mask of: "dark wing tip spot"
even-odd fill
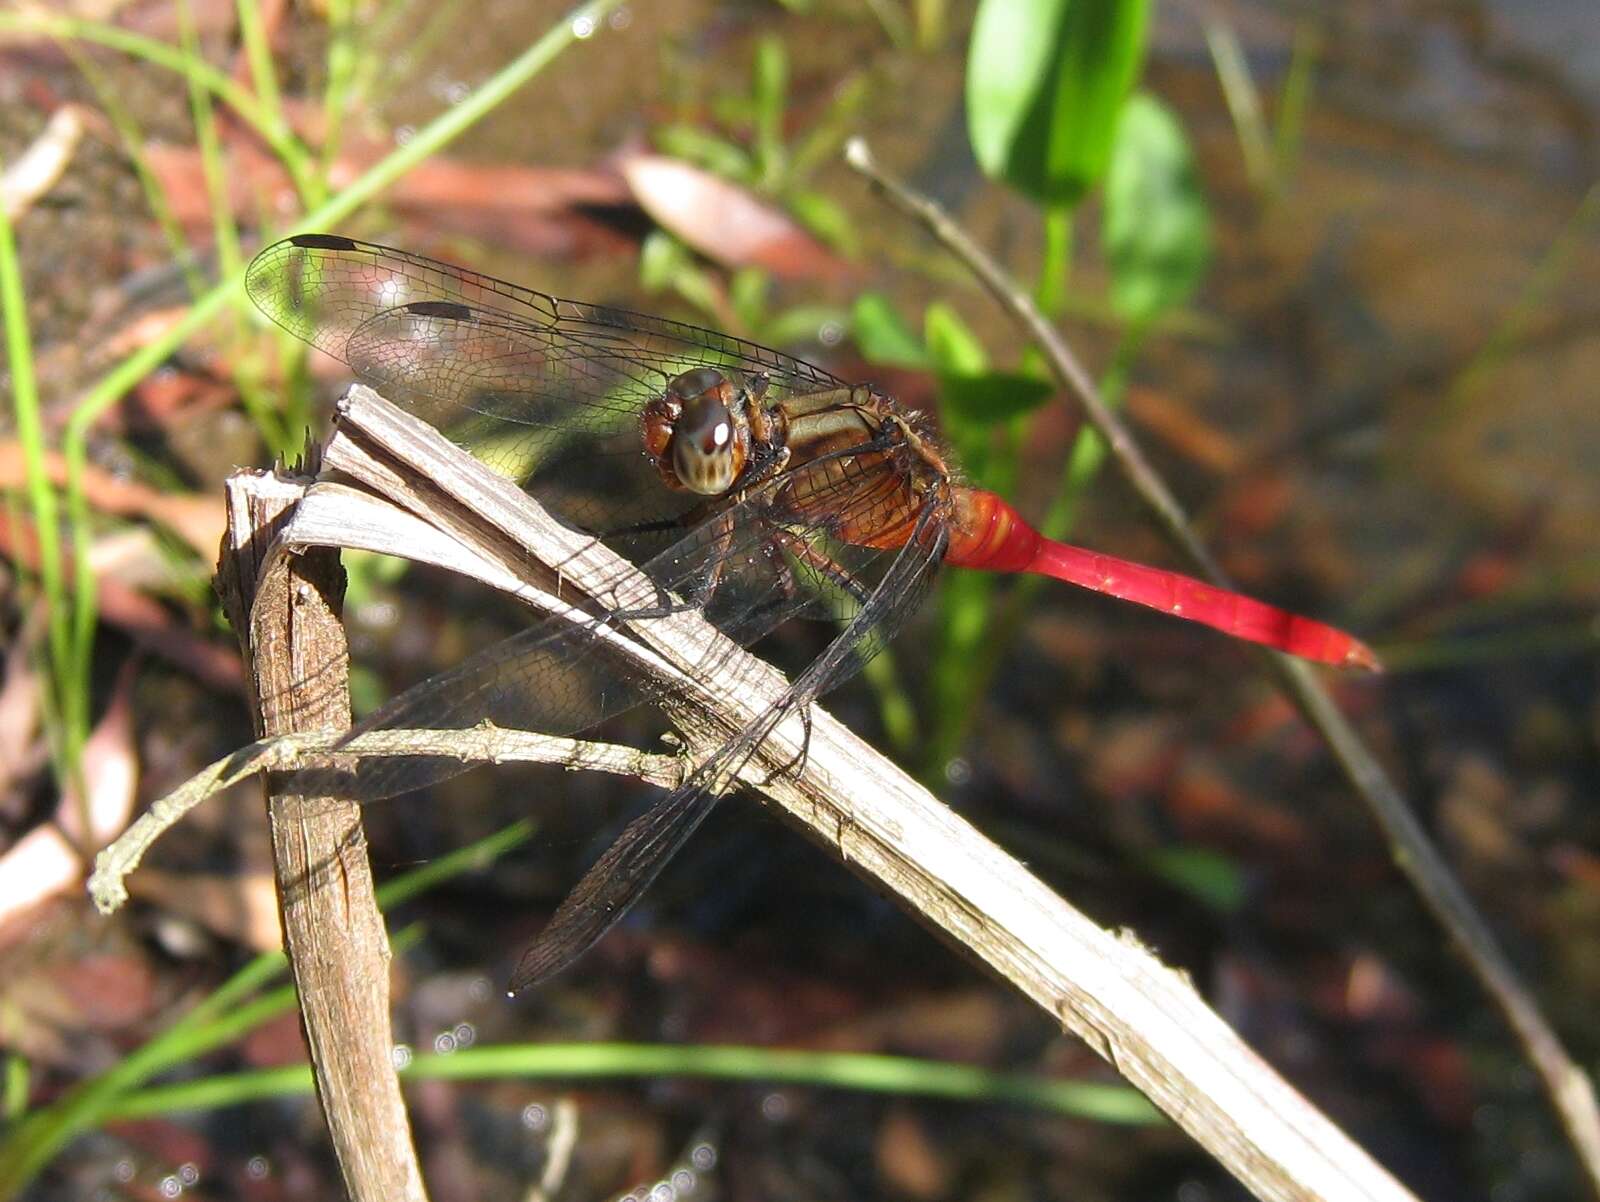
[[[461,303],[445,301],[420,301],[401,305],[401,311],[415,316],[430,317],[460,321],[474,320],[475,312],[472,307]]]
[[[351,239],[342,236],[327,234],[311,233],[295,235],[286,240],[291,244],[299,248],[339,251],[349,251],[357,249],[357,244]]]

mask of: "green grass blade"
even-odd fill
[[[255,92],[263,108],[275,123],[283,127],[288,126],[281,95],[278,89],[275,68],[259,4],[254,0],[235,0],[235,10],[241,37]]]
[[[3,1078],[3,1089],[0,1093],[0,1119],[8,1123],[18,1121],[26,1112],[31,1073],[29,1063],[25,1057],[16,1053],[8,1053],[5,1057]]]
[[[327,15],[330,37],[327,56],[327,80],[323,98],[324,136],[321,157],[321,177],[326,178],[337,156],[342,143],[345,117],[356,78],[358,58],[355,48],[355,29],[351,0],[329,0]]]
[[[1274,159],[1259,94],[1249,70],[1244,51],[1231,24],[1221,19],[1209,17],[1203,20],[1204,35],[1232,121],[1250,182],[1261,193],[1267,193],[1274,183]]]
[[[62,39],[59,44],[90,88],[118,136],[124,155],[134,171],[149,210],[162,232],[173,260],[179,265],[191,296],[198,296],[206,289],[206,281],[194,263],[191,247],[144,152],[145,133],[121,101],[116,88],[112,86],[83,47],[71,40]]]
[[[981,1104],[1009,1103],[1114,1124],[1151,1125],[1165,1121],[1144,1097],[1126,1085],[1064,1080],[888,1055],[787,1050],[740,1046],[680,1046],[633,1044],[542,1044],[471,1048],[447,1054],[417,1056],[402,1073],[403,1078],[448,1080],[533,1079],[589,1080],[646,1077],[679,1077],[768,1082],[904,1096],[924,1096]],[[132,1119],[311,1091],[310,1069],[297,1066],[235,1074],[138,1091],[120,1100],[108,1118]]]
[[[284,972],[288,964],[282,951],[259,955],[185,1015],[101,1075],[79,1085],[58,1100],[10,1129],[0,1147],[0,1200],[14,1196],[73,1139],[110,1118],[131,1092],[154,1076],[232,1042],[294,1006],[296,994],[289,984],[258,996],[251,996]],[[378,892],[381,907],[388,908],[510,849],[532,836],[533,824],[521,821],[429,865],[407,872]],[[391,936],[391,946],[398,952],[417,940],[422,929],[415,924]]]
[[[403,875],[378,887],[376,895],[380,908],[386,911],[411,899],[464,872],[483,869],[510,850],[531,838],[537,827],[531,820],[521,820],[472,844],[409,871]]]
[[[1322,37],[1318,23],[1311,18],[1297,23],[1293,37],[1290,61],[1280,93],[1272,146],[1274,196],[1281,195],[1286,189],[1298,161],[1306,114],[1309,108],[1317,64],[1322,53]]]
[[[72,604],[68,596],[60,534],[57,497],[45,466],[45,440],[23,284],[10,218],[0,206],[0,316],[12,385],[13,419],[24,458],[25,490],[38,551],[38,572],[48,612],[49,696],[47,703],[55,722],[57,768],[64,782],[75,778],[81,750],[87,734],[87,695],[76,688],[79,649],[73,641]]]

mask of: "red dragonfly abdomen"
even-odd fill
[[[986,491],[957,486],[952,489],[952,516],[946,561],[955,565],[992,571],[1040,574],[1216,628],[1228,634],[1314,661],[1380,670],[1376,654],[1354,637],[1331,626],[1192,578],[1051,540],[1036,532],[1004,499]]]

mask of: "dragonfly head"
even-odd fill
[[[720,371],[703,366],[680,373],[670,381],[664,395],[647,405],[643,417],[644,445],[669,483],[702,495],[717,496],[729,490],[742,472],[749,452],[748,424],[733,383]]]

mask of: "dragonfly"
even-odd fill
[[[1379,660],[1361,641],[1331,626],[1179,574],[1046,538],[1000,496],[964,483],[925,417],[868,384],[852,383],[808,362],[727,334],[620,308],[566,300],[408,252],[336,235],[303,233],[261,250],[246,271],[247,294],[269,318],[518,482],[562,521],[616,548],[653,586],[648,602],[576,623],[544,619],[396,697],[355,728],[463,728],[483,721],[552,734],[576,734],[660,694],[608,650],[601,630],[688,610],[698,611],[739,645],[748,646],[794,616],[830,618],[838,632],[767,710],[706,757],[684,781],[631,821],[583,876],[524,953],[509,982],[513,994],[571,965],[626,913],[703,821],[777,724],[856,671],[893,636],[927,593],[940,566],[1043,575],[1170,614],[1309,660],[1376,671]],[[457,760],[365,759],[340,787],[361,802],[395,796],[466,770]]]

